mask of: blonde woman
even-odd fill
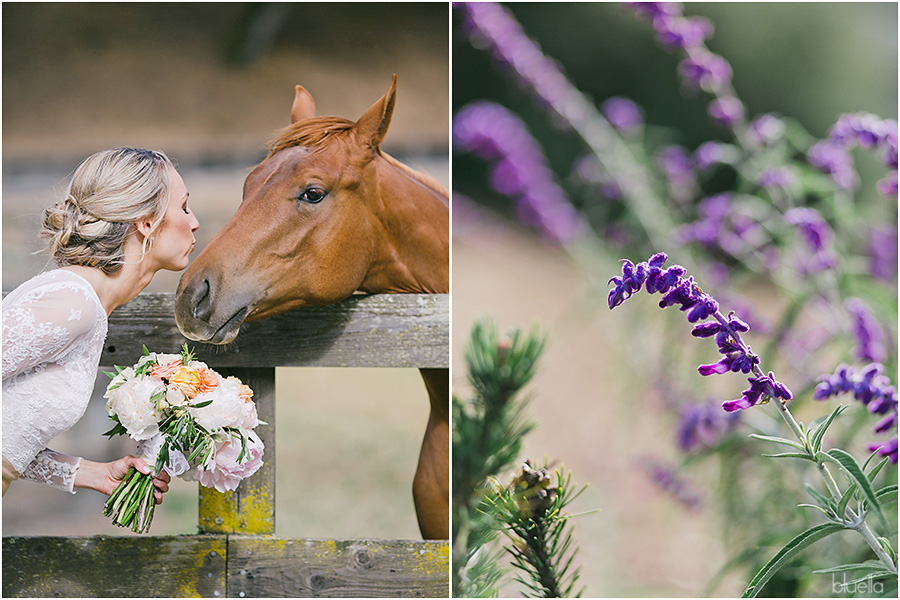
[[[59,267],[36,276],[14,290],[2,301],[2,431],[3,495],[13,480],[30,479],[73,493],[76,488],[92,489],[109,495],[132,465],[145,474],[152,469],[143,459],[129,456],[105,464],[67,455],[46,448],[52,438],[73,426],[83,415],[90,399],[106,334],[108,314],[143,291],[158,270],[183,270],[188,264],[199,224],[188,206],[188,190],[169,158],[160,152],[131,148],[114,148],[90,156],[75,170],[65,199],[44,211],[42,235]],[[157,504],[168,489],[169,475],[164,472],[155,478]]]

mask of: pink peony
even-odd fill
[[[220,492],[234,491],[243,479],[252,475],[263,465],[263,459],[264,445],[255,432],[248,432],[247,452],[242,461],[238,464],[237,459],[241,451],[241,442],[239,438],[230,439],[219,446],[215,456],[206,469],[201,465],[192,470],[185,473],[184,478],[190,480],[196,480],[206,487],[213,487]]]

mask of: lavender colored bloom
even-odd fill
[[[726,412],[732,412],[752,407],[758,404],[767,402],[770,397],[779,398],[785,401],[792,399],[792,394],[788,388],[774,379],[774,374],[770,371],[768,375],[761,375],[757,377],[748,378],[749,383],[751,384],[750,388],[742,392],[742,397],[739,399],[723,403],[723,407]]]
[[[886,177],[878,181],[876,185],[878,192],[887,197],[898,197],[898,172],[897,169],[890,171]]]
[[[892,283],[898,274],[898,228],[893,225],[873,226],[869,231],[869,272],[875,277]]]
[[[739,420],[739,413],[723,413],[716,402],[691,405],[686,407],[681,411],[677,435],[678,444],[682,451],[687,452],[709,447],[735,428]]]
[[[730,64],[722,57],[702,49],[698,49],[679,63],[678,70],[683,82],[689,87],[713,93],[722,91],[731,83],[732,71]]]
[[[661,489],[670,494],[689,509],[696,510],[700,508],[702,503],[699,494],[693,491],[689,483],[678,475],[676,468],[652,459],[643,459],[643,468],[650,474],[652,482]]]
[[[785,214],[785,221],[790,224],[798,227],[800,234],[809,247],[815,251],[823,250],[831,241],[832,233],[830,228],[817,210],[806,207],[799,207],[788,210]]]
[[[749,137],[756,145],[761,147],[768,146],[779,140],[783,137],[786,128],[784,123],[778,115],[770,114],[764,114],[752,121],[748,130]]]
[[[859,178],[854,168],[852,158],[846,148],[841,144],[828,140],[823,140],[813,145],[807,152],[807,161],[814,167],[831,176],[832,180],[841,188],[847,190],[855,189],[859,184]]]
[[[885,415],[874,428],[875,433],[883,433],[897,427],[898,402],[896,388],[890,384],[889,378],[882,374],[884,368],[878,363],[871,363],[858,372],[854,367],[843,364],[838,367],[833,374],[821,376],[812,398],[818,400],[824,400],[842,393],[852,393],[855,399],[867,407],[869,413]],[[881,455],[890,457],[893,463],[897,464],[897,435],[885,442],[876,442],[868,446],[870,451],[878,450]]]
[[[699,170],[704,171],[717,164],[731,164],[739,158],[740,152],[733,145],[716,142],[703,142],[695,151],[693,157],[694,163]]]
[[[470,152],[483,159],[493,163],[489,176],[489,184],[496,192],[515,198],[518,216],[527,224],[535,227],[546,237],[557,244],[573,240],[580,233],[581,221],[576,209],[569,203],[567,195],[557,184],[541,149],[518,117],[500,105],[488,102],[476,102],[461,109],[454,118],[453,129],[454,146],[460,150]]]
[[[692,17],[688,18],[677,16],[655,17],[653,24],[659,40],[663,45],[675,48],[689,49],[700,47],[704,44],[706,39],[712,35],[714,28],[710,20],[700,17]]]
[[[657,253],[646,262],[636,264],[623,259],[622,275],[609,279],[613,285],[607,301],[611,310],[645,286],[648,293],[661,293],[660,308],[679,305],[681,311],[688,312],[688,321],[694,323],[713,317],[715,322],[697,324],[691,333],[697,337],[715,337],[720,353],[725,356],[718,363],[699,366],[698,371],[703,375],[721,374],[729,371],[751,373],[756,376],[748,379],[752,386],[743,392],[741,399],[723,403],[723,408],[728,412],[748,408],[771,398],[780,398],[783,402],[793,398],[790,390],[775,379],[772,372],[765,376],[759,366],[759,359],[743,341],[739,335],[749,330],[749,325],[733,316],[727,318],[720,313],[718,302],[694,283],[693,277],[684,278],[685,269],[677,264],[663,270],[667,257],[664,253]]]
[[[736,98],[732,96],[721,96],[712,101],[709,106],[708,111],[709,115],[716,124],[726,128],[733,129],[743,121],[745,112],[743,104]]]
[[[605,101],[601,106],[601,112],[606,118],[612,126],[622,133],[630,133],[640,128],[644,122],[644,114],[642,109],[634,102],[624,97],[612,97]]]
[[[660,18],[666,18],[678,16],[682,13],[683,8],[683,4],[678,2],[624,2],[623,5],[632,10],[638,15],[651,21]]]
[[[816,209],[805,207],[797,207],[785,212],[785,219],[787,223],[796,226],[810,253],[798,267],[800,271],[809,274],[817,273],[823,270],[833,268],[836,263],[836,259],[830,250],[832,235],[831,229]]]
[[[873,443],[868,445],[867,448],[870,452],[878,451],[880,455],[889,457],[891,462],[894,464],[898,464],[898,437],[894,436],[884,443]]]
[[[887,359],[887,352],[883,342],[883,337],[877,322],[862,301],[856,298],[851,298],[846,301],[845,306],[852,318],[853,333],[857,343],[856,356],[859,361],[881,363]]]
[[[786,167],[775,167],[761,172],[757,181],[758,185],[764,188],[780,188],[784,189],[789,187],[796,182],[796,175],[792,168]]]
[[[658,154],[658,159],[660,166],[671,184],[676,187],[683,187],[692,186],[696,180],[694,170],[694,164],[690,154],[685,148],[675,145],[664,147]]]

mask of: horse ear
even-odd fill
[[[316,113],[314,100],[312,96],[306,89],[299,85],[295,85],[295,96],[292,107],[291,114],[291,124],[314,117]]]
[[[356,123],[356,128],[360,136],[370,148],[377,149],[383,140],[387,132],[391,119],[395,103],[397,77],[394,73],[388,92],[368,109]]]

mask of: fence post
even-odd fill
[[[199,487],[199,528],[202,533],[247,534],[275,534],[275,367],[245,368],[217,368],[210,365],[225,377],[233,375],[253,389],[259,417],[267,425],[261,425],[255,430],[265,445],[264,465],[253,476],[242,482],[235,492],[220,493],[213,488]]]

